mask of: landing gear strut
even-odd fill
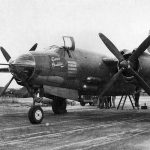
[[[33,104],[28,113],[28,117],[30,122],[33,124],[37,124],[41,123],[44,117],[44,114],[42,109],[40,105],[37,105],[37,103],[42,103],[44,102],[43,99],[44,96],[49,98],[52,99],[53,99],[52,105],[52,109],[55,114],[62,114],[67,113],[66,107],[67,105],[66,99],[64,98],[59,97],[51,95],[48,95],[46,96],[43,90],[44,90],[43,87],[39,87],[37,88],[31,87],[27,85],[28,86],[26,86],[28,90],[33,98]]]
[[[66,106],[67,106],[66,99],[62,98],[55,97],[52,103],[52,109],[55,114],[62,114],[67,113]]]
[[[31,108],[29,110],[28,115],[29,121],[33,124],[40,124],[42,121],[44,117],[44,113],[40,105],[35,105],[35,103],[40,103],[42,102],[42,98],[40,94],[41,90],[40,88],[40,92],[38,88],[34,89],[32,89],[28,87],[28,91],[30,91],[31,96],[32,94],[33,100],[33,104]]]

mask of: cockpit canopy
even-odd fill
[[[49,46],[49,47],[44,50],[50,50],[52,52],[56,52],[57,53],[59,49],[63,48],[63,49],[67,50],[71,50],[74,51],[75,49],[75,45],[74,38],[69,36],[63,36],[64,46],[60,47],[56,45]]]
[[[73,37],[67,36],[63,36],[64,45],[64,49],[65,48],[69,50],[73,50],[74,52],[75,48],[75,42]]]

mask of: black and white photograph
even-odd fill
[[[150,150],[150,47],[150,0],[0,0],[0,150]]]

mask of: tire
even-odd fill
[[[84,102],[80,102],[81,107],[82,106],[85,106],[85,103]]]
[[[33,124],[40,124],[42,121],[44,117],[44,114],[42,108],[39,106],[32,106],[29,110],[28,115],[29,121]]]
[[[58,99],[60,100],[56,99],[54,101],[53,99],[52,105],[52,109],[55,115],[56,114],[62,114],[67,113],[66,107],[67,105],[67,103],[65,99]]]
[[[89,102],[90,107],[91,106],[94,106],[93,102]]]

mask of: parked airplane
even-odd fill
[[[8,63],[2,65],[8,65],[8,68],[2,68],[0,71],[3,72],[9,71],[12,75],[11,79],[6,85],[1,93],[1,97],[2,96],[14,78],[18,84],[26,87],[28,91],[33,98],[33,104],[28,113],[28,118],[32,124],[37,124],[42,122],[44,115],[43,111],[41,107],[38,103],[42,103],[42,97],[53,98],[52,109],[55,114],[61,114],[67,112],[66,107],[66,99],[73,99],[81,102],[81,95],[97,95],[101,97],[107,95],[123,95],[132,94],[135,90],[136,86],[139,85],[150,95],[150,75],[149,77],[150,71],[149,65],[150,63],[150,54],[144,52],[150,44],[150,36],[148,36],[136,50],[132,52],[125,50],[119,51],[109,39],[101,33],[99,35],[102,40],[107,47],[114,55],[117,59],[108,57],[97,53],[84,51],[80,49],[75,48],[75,43],[73,37],[63,37],[64,42],[64,46],[60,47],[54,45],[47,48],[47,50],[41,52],[35,51],[37,44],[32,47],[27,54],[23,54],[13,61],[10,56],[6,50],[1,46],[1,50],[4,56]],[[71,46],[67,46],[66,42],[68,38],[71,42]]]

